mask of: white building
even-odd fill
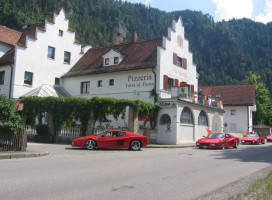
[[[144,134],[148,134],[150,141],[167,144],[178,144],[188,141],[194,141],[206,134],[206,128],[215,127],[217,131],[222,131],[223,113],[223,109],[213,107],[204,101],[199,102],[198,99],[193,97],[194,92],[198,91],[198,75],[193,60],[192,54],[189,50],[189,42],[184,36],[184,28],[180,17],[173,21],[172,27],[168,29],[168,36],[138,41],[136,31],[132,32],[130,42],[107,46],[100,47],[89,49],[86,53],[62,78],[62,85],[72,96],[85,97],[92,97],[96,96],[105,97],[114,97],[120,99],[125,98],[134,100],[139,99],[154,103],[154,97],[150,97],[150,93],[154,88],[160,99],[157,103],[161,108],[158,117],[158,124],[154,130],[147,128],[139,130]],[[138,123],[143,126],[143,122]],[[150,127],[147,123],[146,127]]]
[[[46,20],[41,24],[30,27],[26,27],[20,32],[0,26],[0,85],[0,92],[11,98],[18,98],[38,88],[43,89],[42,86],[47,85],[46,89],[52,90],[55,93],[56,86],[60,85],[60,77],[68,71],[79,59],[82,55],[80,42],[75,40],[75,31],[68,26],[69,20],[65,15],[64,10],[62,9],[54,13],[53,20]]]
[[[220,86],[199,86],[199,93],[216,99],[219,101],[223,101],[225,114],[224,112],[223,119],[223,124],[225,124],[224,131],[231,133],[242,133],[242,132],[246,133],[247,131],[251,132],[253,127],[253,112],[256,111],[255,93],[255,89],[254,85],[224,85]]]
[[[90,48],[83,56],[80,43],[75,40],[75,31],[68,26],[69,20],[65,15],[64,10],[61,9],[54,14],[52,21],[48,20],[38,26],[27,27],[20,32],[0,26],[0,41],[0,86],[1,92],[12,98],[17,98],[27,96],[59,96],[92,97],[96,96],[105,97],[114,97],[120,99],[142,100],[154,103],[161,107],[157,117],[158,121],[156,128],[151,130],[150,122],[146,123],[139,117],[139,132],[148,135],[150,141],[165,144],[178,144],[188,141],[194,141],[207,134],[206,127],[218,131],[223,131],[223,110],[218,104],[203,100],[197,96],[198,86],[198,76],[192,54],[189,50],[189,42],[184,36],[184,29],[181,18],[173,20],[172,27],[168,28],[168,37],[160,37],[144,40],[138,40],[136,31],[132,32],[130,42],[94,48]],[[117,122],[113,121],[111,125],[128,126],[128,118]],[[159,100],[155,102],[154,97],[149,94],[155,90]],[[115,41],[122,42],[121,37]]]

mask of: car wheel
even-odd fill
[[[222,142],[221,145],[221,149],[223,149],[224,151],[225,147],[225,142]]]
[[[86,149],[91,150],[95,149],[96,145],[96,141],[92,139],[90,139],[86,141],[85,145]]]
[[[130,149],[136,151],[140,150],[141,146],[141,142],[138,140],[133,140],[130,144]]]
[[[261,142],[259,139],[257,144],[259,144],[257,145],[261,144]]]
[[[263,144],[265,144],[265,138],[262,143]]]
[[[238,148],[239,145],[239,141],[237,139],[233,148]]]

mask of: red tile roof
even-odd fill
[[[157,47],[162,46],[162,37],[153,38],[153,39],[137,41],[133,43],[129,42],[130,43],[123,43],[115,45],[106,46],[94,48],[89,49],[76,64],[72,67],[70,71],[63,76],[64,77],[85,76],[83,75],[98,74],[115,72],[124,71],[142,69],[151,68],[156,67],[157,63]],[[102,56],[109,52],[110,50],[115,50],[126,57],[117,65],[109,66],[103,66],[103,60]]]
[[[246,85],[232,85],[212,86],[199,86],[198,89],[199,93],[203,95],[207,96],[211,95],[211,98],[216,98],[216,100],[223,101],[223,105],[226,106],[252,106],[256,104],[255,101],[255,89],[254,85],[248,85],[250,84]],[[220,96],[221,97],[217,97],[215,96]]]
[[[12,45],[14,46],[17,42],[21,36],[22,34],[21,32],[11,29],[5,26],[1,26],[0,24],[0,42],[7,44]]]

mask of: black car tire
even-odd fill
[[[92,139],[90,139],[86,141],[85,145],[86,149],[91,150],[95,149],[96,147],[96,141]]]
[[[136,151],[140,150],[142,145],[140,141],[138,140],[133,140],[130,144],[130,149]]]
[[[236,139],[235,144],[233,148],[238,148],[239,144],[239,141],[237,140]]]

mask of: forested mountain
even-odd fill
[[[93,46],[107,45],[113,43],[118,32],[122,33],[126,40],[130,39],[130,31],[134,29],[137,31],[139,39],[151,38],[156,36],[167,35],[167,28],[171,26],[172,20],[181,14],[185,30],[186,36],[190,43],[190,48],[194,55],[194,61],[197,66],[197,70],[200,75],[199,81],[199,85],[218,85],[244,83],[245,77],[249,71],[261,75],[262,79],[267,88],[271,91],[272,87],[272,23],[266,24],[258,23],[248,19],[235,20],[215,22],[211,16],[205,15],[201,12],[186,10],[167,13],[141,4],[134,4],[117,0],[0,0],[0,24],[15,29],[20,30],[23,25],[31,25],[39,23],[46,18],[52,19],[52,13],[62,7],[66,9],[66,13],[70,18],[70,27],[77,31],[77,39],[85,45],[89,44]]]

